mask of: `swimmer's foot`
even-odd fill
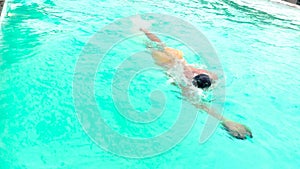
[[[227,120],[226,120],[221,123],[225,130],[228,131],[229,134],[234,137],[238,139],[243,139],[243,140],[247,138],[248,137],[253,138],[252,133],[249,128],[244,125],[238,123],[233,121]]]

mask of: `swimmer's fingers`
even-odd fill
[[[228,120],[222,122],[222,126],[223,126],[225,130],[227,130],[230,135],[238,139],[246,139],[248,137],[252,138],[253,136],[251,130],[246,126],[242,124],[239,124],[239,123]]]

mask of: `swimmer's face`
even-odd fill
[[[211,81],[210,77],[208,75],[204,74],[200,74],[194,77],[192,82],[195,87],[203,89],[206,89],[210,87],[212,82]]]

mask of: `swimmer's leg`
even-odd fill
[[[140,28],[140,31],[144,32],[145,34],[148,38],[149,39],[154,42],[162,43],[162,42],[157,36],[150,32],[146,29]]]
[[[164,50],[165,46],[165,44],[154,34],[150,32],[146,29],[140,28],[140,31],[144,32],[148,39],[151,40],[151,41],[156,43],[158,49],[159,47],[159,50]]]

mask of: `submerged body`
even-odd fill
[[[191,79],[196,75],[201,74],[206,74],[212,78],[210,79],[217,80],[217,76],[214,74],[203,69],[199,69],[189,65],[183,57],[183,52],[179,50],[168,47],[164,47],[163,50],[164,51],[154,50],[152,52],[152,56],[156,63],[157,64],[165,68],[169,69],[175,67],[179,65],[183,68],[184,72],[183,72],[186,78]]]
[[[225,130],[227,130],[229,134],[236,138],[240,139],[244,139],[248,136],[252,138],[252,132],[246,126],[233,121],[229,120],[213,110],[213,108],[209,108],[204,104],[200,102],[199,97],[199,90],[204,90],[208,89],[211,85],[213,83],[218,79],[217,75],[213,73],[203,69],[199,69],[192,66],[187,63],[183,56],[183,52],[166,46],[157,36],[144,29],[141,29],[149,39],[157,44],[158,48],[151,48],[152,56],[156,64],[164,68],[171,77],[175,80],[177,85],[182,91],[182,95],[192,104],[196,107],[206,112],[210,115],[219,120],[220,120]]]

